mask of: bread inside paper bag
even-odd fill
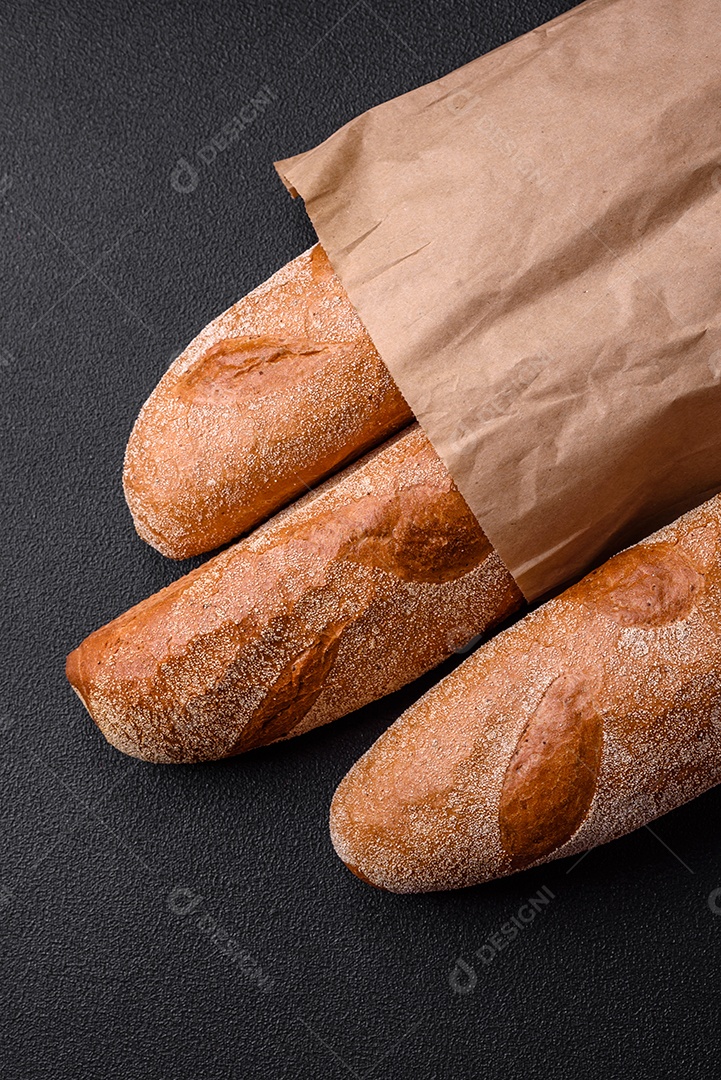
[[[302,196],[325,250],[381,355],[490,540],[529,600],[578,575],[609,553],[721,490],[721,44],[721,23],[714,0],[590,0],[559,18],[442,78],[360,115],[315,149],[277,164],[290,191]]]

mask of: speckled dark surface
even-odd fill
[[[314,144],[359,111],[440,75],[564,10],[565,1],[516,3],[336,3],[46,3],[18,1],[0,12],[0,423],[4,620],[0,714],[3,839],[0,867],[0,930],[3,948],[0,1071],[3,1078],[344,1078],[710,1077],[718,1075],[718,966],[721,947],[720,791],[715,791],[646,830],[570,864],[562,863],[460,894],[402,897],[377,893],[353,878],[336,860],[327,836],[327,811],[334,787],[351,764],[420,688],[296,741],[211,767],[149,767],[106,747],[63,678],[64,655],[91,630],[188,569],[167,562],[135,537],[119,486],[123,448],[137,410],[174,354],[212,317],[308,245],[313,238],[301,205],[292,203],[274,173],[272,161]],[[273,101],[215,158],[204,148],[264,85]],[[512,940],[497,935],[542,887],[554,896]],[[174,172],[183,157],[196,172]]]

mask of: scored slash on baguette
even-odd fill
[[[416,424],[274,517],[254,533],[88,637],[68,658],[66,673],[108,741],[125,752],[155,762],[189,762],[220,758],[295,735],[329,722],[405,685],[516,609],[522,596],[420,428]]]
[[[348,462],[355,459],[412,421],[412,413],[375,349],[319,244],[314,246],[209,324],[174,362],[142,408],[127,444],[123,478],[125,494],[139,535],[164,554],[178,560],[209,551],[241,535]]]
[[[415,892],[468,886],[588,849],[631,831],[721,782],[721,495],[615,558],[490,641],[410,708],[353,767],[337,789],[331,808],[331,836],[339,856],[361,880],[395,892]]]

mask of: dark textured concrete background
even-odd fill
[[[333,855],[327,833],[327,810],[336,783],[419,687],[310,736],[229,762],[201,767],[153,767],[123,757],[104,743],[64,681],[63,658],[88,632],[183,572],[137,540],[122,497],[120,475],[124,445],[137,411],[170,360],[206,322],[308,245],[313,238],[301,205],[292,203],[274,173],[272,160],[309,147],[362,109],[428,81],[563,11],[564,0],[477,3],[424,0],[251,4],[15,0],[0,13],[0,276],[0,359],[4,620],[0,714],[3,837],[0,884],[2,1078],[354,1078],[703,1077],[717,1075],[721,876],[718,790],[615,845],[462,894],[401,897],[377,893],[350,876]],[[543,889],[553,897],[530,919],[525,902]],[[206,149],[223,129],[232,133],[224,149]],[[266,86],[266,107],[243,109]],[[516,917],[515,939],[498,933]]]

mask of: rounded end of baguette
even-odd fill
[[[152,730],[144,730],[142,724],[135,722],[130,702],[131,688],[127,680],[118,697],[118,687],[123,686],[122,678],[118,680],[113,691],[109,692],[106,679],[109,654],[116,652],[120,639],[116,621],[92,634],[67,656],[65,668],[66,677],[95,725],[108,743],[126,755],[154,764],[164,764],[172,761],[161,741]]]
[[[66,677],[72,688],[78,696],[83,704],[86,710],[90,712],[89,706],[86,697],[84,682],[81,669],[81,647],[79,647],[67,655],[65,669]]]
[[[356,877],[364,883],[370,885],[383,891],[389,891],[382,885],[378,884],[365,875],[358,867],[348,863],[346,863],[346,868]]]
[[[330,824],[331,840],[336,853],[349,871],[363,883],[385,891],[390,891],[386,885],[375,879],[372,867],[368,865],[368,845],[357,833],[363,828],[355,813],[354,801],[352,795],[348,800],[344,788],[345,780],[336,792],[332,802],[330,814]]]
[[[362,882],[383,891],[401,893],[425,891],[410,879],[408,873],[403,873],[401,845],[396,844],[392,828],[385,830],[378,826],[365,811],[370,808],[364,801],[361,794],[355,790],[354,779],[351,772],[339,788],[332,802],[330,824],[332,842],[336,852],[349,871]]]
[[[392,776],[386,776],[383,767],[375,768],[366,755],[350,771],[338,787],[332,802],[330,814],[330,832],[334,849],[349,871],[365,883],[381,890],[400,894],[417,893],[452,888],[460,884],[444,864],[443,851],[439,850],[435,860],[413,834],[413,825],[408,814],[408,807],[398,795]]]
[[[182,403],[172,401],[172,410],[163,410],[160,386],[145,405],[133,428],[126,449],[122,480],[125,497],[138,536],[166,557],[176,560],[183,560],[219,547],[242,532],[246,524],[237,512],[229,522],[214,501],[217,497],[215,484],[209,492],[193,478],[207,473],[204,463],[207,449],[199,438],[192,438],[189,421],[182,423]]]
[[[507,712],[502,707],[481,719],[485,710],[479,710],[484,675],[474,657],[437,686],[397,719],[343,778],[331,803],[330,832],[336,852],[354,874],[373,885],[395,893],[420,893],[464,888],[513,871],[507,854],[502,850],[494,799],[503,777],[504,764],[496,751],[501,740],[478,740],[478,726],[499,719]],[[457,684],[470,670],[470,693]]]

